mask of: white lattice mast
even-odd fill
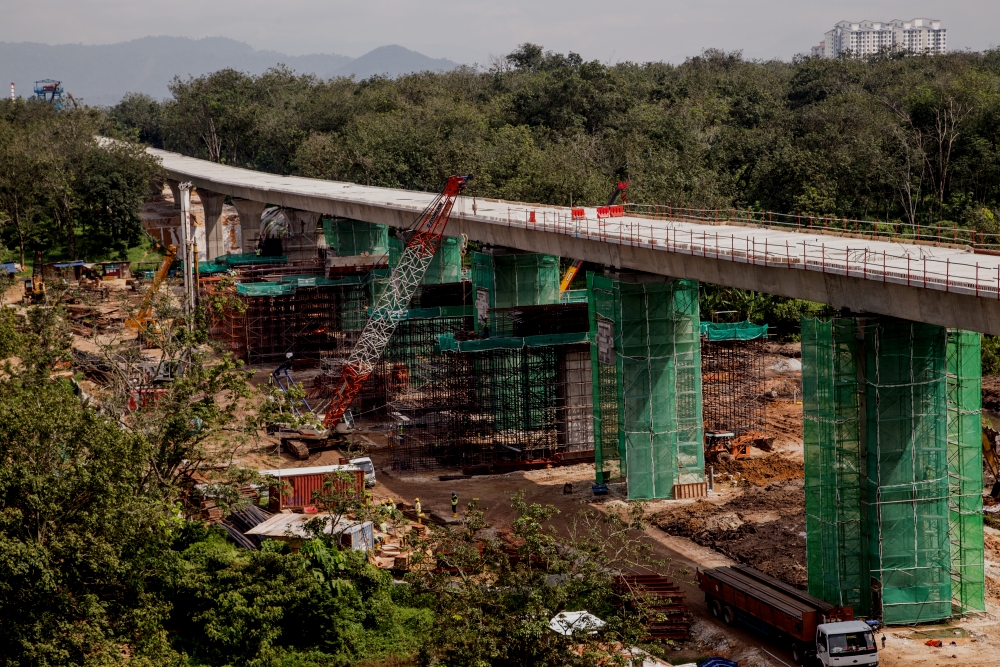
[[[388,344],[397,325],[405,316],[411,300],[439,246],[457,196],[463,191],[472,176],[450,176],[443,190],[424,211],[416,224],[397,265],[393,270],[387,286],[377,298],[369,318],[343,369],[336,391],[328,407],[324,422],[328,428],[334,427],[343,417],[373,371]]]

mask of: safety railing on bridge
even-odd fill
[[[713,224],[739,224],[759,227],[822,231],[845,235],[856,235],[966,245],[981,250],[1000,250],[1000,234],[983,232],[975,229],[955,226],[951,223],[911,223],[899,221],[864,220],[830,216],[803,214],[785,214],[766,211],[755,211],[735,209],[677,207],[669,205],[639,204],[629,203],[624,207],[627,215],[639,215],[651,218]]]
[[[852,247],[851,238],[832,238],[829,243],[786,233],[772,239],[773,232],[790,230],[764,224],[753,225],[764,229],[748,229],[746,234],[724,233],[706,227],[698,228],[664,215],[662,222],[632,217],[598,217],[591,208],[581,215],[581,209],[551,209],[507,206],[506,215],[479,210],[474,217],[514,227],[567,235],[572,237],[628,246],[643,247],[719,260],[777,268],[806,270],[1000,300],[1000,257],[948,249],[935,250],[931,245],[894,244],[889,248],[873,249],[864,245],[864,241],[889,241],[881,238],[859,239],[857,246]]]

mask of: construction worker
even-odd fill
[[[451,495],[451,504],[452,506],[453,518],[458,518],[458,497],[457,492],[453,491]]]
[[[419,498],[415,498],[415,510],[417,517],[417,523],[420,524],[422,523],[422,516],[423,516],[420,502]]]

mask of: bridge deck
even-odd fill
[[[596,261],[616,267],[690,278],[829,303],[833,306],[1000,334],[1000,256],[974,252],[962,246],[914,242],[883,237],[863,238],[811,231],[659,219],[637,216],[599,217],[597,208],[585,207],[581,218],[573,216],[570,208],[464,197],[456,205],[449,234],[466,233],[475,240]],[[226,166],[150,148],[172,178],[227,195],[403,227],[433,199],[433,194],[297,177],[287,177]],[[732,264],[735,271],[721,267],[721,263]]]

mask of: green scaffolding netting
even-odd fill
[[[804,426],[807,527],[807,561],[810,592],[832,602],[854,605],[857,613],[878,615],[888,624],[926,622],[950,617],[954,608],[974,611],[982,608],[983,570],[979,420],[980,367],[978,333],[948,332],[943,327],[886,318],[843,319],[802,321]]]
[[[227,272],[231,267],[240,266],[266,264],[278,264],[287,262],[287,256],[261,256],[254,253],[244,253],[242,254],[230,254],[219,256],[208,262],[199,262],[198,267],[199,273],[204,275]]]
[[[462,265],[462,248],[460,239],[452,237],[444,237],[429,265],[421,284],[433,285],[460,282],[463,276]],[[396,268],[404,248],[404,243],[399,239],[394,237],[389,240],[389,268]]]
[[[476,291],[485,290],[488,294],[488,308],[499,309],[561,303],[560,291],[559,258],[551,255],[533,254],[493,255],[485,253],[473,253],[471,270],[473,286]]]
[[[716,323],[703,321],[700,325],[701,335],[709,341],[742,341],[753,340],[767,337],[768,325],[756,325],[748,321],[733,323]]]
[[[810,594],[835,604],[854,607],[860,613],[866,613],[863,602],[868,596],[867,553],[863,536],[863,518],[861,498],[862,472],[857,364],[857,346],[854,320],[840,319],[829,321],[803,319],[801,332],[802,358],[802,381],[808,583]]]
[[[948,441],[947,449],[949,488],[949,529],[951,548],[952,595],[958,609],[963,613],[985,611],[985,580],[982,490],[983,486],[982,437],[982,393],[981,336],[975,332],[949,330],[947,356]]]
[[[629,499],[672,498],[674,484],[704,482],[704,455],[702,437],[700,334],[697,282],[683,280],[640,284],[621,282],[588,274],[589,307],[591,322],[595,454],[599,482],[614,475],[612,460],[617,458],[619,470],[627,481]],[[615,423],[617,446],[611,446],[609,425]]]
[[[517,349],[525,347],[539,347],[580,344],[589,342],[589,335],[586,331],[577,333],[540,335],[521,337],[495,337],[460,341],[456,339],[454,334],[444,334],[439,337],[437,344],[437,351],[441,353],[446,352],[475,352],[496,349]]]
[[[323,219],[323,226],[324,235],[329,248],[333,249],[338,256],[345,257],[367,254],[376,255],[388,254],[389,247],[388,226],[347,219]]]

